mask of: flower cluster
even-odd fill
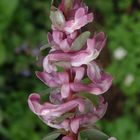
[[[102,118],[105,113],[107,108],[107,104],[101,94],[105,93],[110,87],[112,82],[112,76],[102,71],[95,61],[103,47],[105,46],[106,38],[103,32],[96,34],[90,39],[90,32],[87,31],[82,33],[81,28],[87,24],[93,21],[93,14],[88,12],[88,7],[80,0],[62,0],[58,7],[55,7],[52,2],[52,5],[50,14],[50,18],[52,22],[52,32],[48,34],[48,41],[51,48],[48,55],[44,58],[43,63],[43,72],[36,72],[37,77],[44,83],[52,89],[50,96],[50,103],[46,102],[43,104],[40,103],[40,95],[35,93],[31,94],[28,100],[28,103],[31,110],[49,126],[58,129],[62,129],[65,135],[61,140],[76,140],[79,138],[77,136],[79,131],[89,126],[94,125],[95,122],[101,118]],[[97,103],[93,102],[92,99],[87,95],[93,95],[93,98],[97,97]]]

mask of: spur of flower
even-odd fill
[[[98,130],[95,126],[95,122],[96,122],[103,117],[107,109],[107,103],[104,99],[102,95],[109,89],[112,83],[112,76],[102,70],[95,61],[104,47],[106,42],[106,35],[102,32],[96,33],[92,38],[89,31],[82,32],[81,28],[87,24],[93,21],[93,14],[89,12],[88,7],[80,0],[62,0],[58,7],[55,6],[55,1],[52,1],[52,4],[50,13],[50,17],[52,24],[52,31],[48,35],[48,41],[50,48],[48,55],[44,58],[43,63],[43,71],[39,72],[36,72],[36,76],[47,86],[51,88],[50,95],[49,97],[50,101],[46,101],[45,103],[41,103],[39,94],[34,93],[29,96],[28,103],[31,110],[34,113],[46,124],[51,127],[59,130],[54,133],[52,133],[46,137],[47,140],[52,137],[57,136],[55,138],[62,136],[62,140],[81,140],[82,134],[88,134],[92,130],[92,136],[88,135],[87,138],[103,139],[106,140],[110,138],[103,133]],[[57,133],[58,135],[54,135]]]

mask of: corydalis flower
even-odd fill
[[[58,7],[55,6],[53,0],[50,14],[50,18],[52,22],[52,31],[48,35],[48,41],[51,48],[48,55],[44,58],[43,63],[43,72],[36,72],[37,77],[44,83],[52,89],[50,93],[50,102],[41,103],[39,94],[34,93],[29,96],[28,103],[31,110],[45,123],[51,127],[61,130],[65,130],[62,133],[64,136],[62,140],[78,140],[78,134],[83,130],[89,127],[94,125],[96,121],[97,121],[103,117],[105,113],[107,108],[107,104],[102,96],[110,87],[112,82],[112,77],[107,73],[103,72],[101,68],[97,64],[95,60],[105,45],[106,37],[104,33],[102,32],[95,34],[91,39],[89,30],[81,33],[81,28],[93,20],[93,14],[88,12],[88,7],[80,0],[62,0]],[[96,102],[91,99],[96,98]],[[84,82],[87,80],[89,82]],[[61,71],[58,69],[61,68]]]
[[[93,21],[93,15],[92,13],[88,13],[88,7],[86,6],[78,0],[68,0],[69,2],[68,4],[67,1],[63,0],[62,1],[62,2],[57,10],[55,7],[51,12],[50,16],[52,23],[52,28],[55,30],[63,31],[67,34],[73,33],[76,30],[80,29],[88,23]],[[67,10],[68,9],[70,10]]]
[[[90,102],[81,98],[74,99],[64,103],[57,105],[46,102],[43,104],[40,103],[40,95],[34,93],[30,95],[28,102],[30,109],[37,115],[48,125],[55,128],[60,129],[64,129],[67,131],[71,131],[76,134],[77,133],[80,126],[83,126],[89,124],[94,123],[98,120],[103,116],[105,112],[107,107],[107,103],[104,103],[103,97],[102,99],[101,97],[100,103],[98,107],[92,106],[94,105]],[[67,113],[74,109],[78,108],[77,109],[75,112]],[[59,118],[64,117],[61,119]]]
[[[55,124],[55,119],[59,117],[65,113],[66,113],[77,107],[78,107],[80,112],[83,112],[84,110],[84,105],[82,99],[77,99],[69,101],[60,105],[55,105],[47,102],[42,105],[40,102],[40,97],[39,95],[34,93],[35,94],[31,94],[28,101],[29,106],[32,111],[41,118],[44,122],[50,126],[58,129],[62,128],[66,130],[69,130],[69,120],[67,119],[63,121]]]
[[[82,48],[81,49],[71,53],[72,52],[66,53],[60,50],[55,50],[50,52],[46,58],[44,59],[43,66],[45,70],[45,71],[50,72],[54,69],[56,65],[68,68],[72,66],[74,67],[78,67],[82,65],[90,63],[91,61],[96,59],[101,51],[105,44],[106,38],[104,34],[105,33],[98,33],[100,34],[96,34],[92,39],[88,39],[86,43],[85,41],[86,44],[80,46],[84,47]],[[78,46],[78,42],[77,44],[73,46]],[[79,43],[81,40],[80,38]]]
[[[91,62],[93,63],[89,63],[86,67],[77,67],[71,68],[71,73],[73,73],[70,78],[69,72],[65,71],[66,72],[56,72],[48,73],[44,71],[45,72],[37,72],[37,77],[47,85],[48,85],[51,87],[60,87],[61,89],[61,93],[63,98],[67,98],[71,92],[88,92],[95,95],[99,95],[102,94],[108,90],[111,85],[112,81],[112,77],[108,74],[101,71],[97,64],[95,62]],[[85,75],[87,75],[91,82],[88,84],[81,83]],[[70,79],[71,78],[73,79]]]

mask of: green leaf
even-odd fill
[[[4,45],[2,44],[0,44],[0,65],[2,65],[6,60],[6,50]]]
[[[71,47],[71,50],[76,51],[80,50],[85,44],[90,35],[90,33],[91,32],[87,31],[78,36],[74,42],[73,43]]]
[[[52,47],[48,44],[44,45],[40,47],[40,51],[43,51],[47,49],[47,48],[51,48]]]
[[[66,113],[60,117],[57,118],[52,122],[60,124],[62,122],[67,118],[73,117],[74,115],[74,113]]]
[[[60,5],[61,1],[62,0],[52,0],[51,5],[55,7],[56,8]]]
[[[82,81],[83,84],[87,84],[91,83],[91,80],[87,77],[88,78],[84,78]]]
[[[59,66],[57,66],[57,71],[59,72],[63,72],[64,70],[64,68]]]
[[[71,0],[65,0],[64,2],[65,12],[67,12],[71,9],[73,5],[73,1]]]
[[[9,23],[16,8],[18,4],[18,0],[12,0],[12,2],[9,2],[9,0],[0,0],[0,14],[1,12],[0,19],[0,32],[2,29],[2,31],[7,27]]]
[[[71,0],[65,0],[64,3],[64,11],[62,12],[66,13],[71,9],[73,5],[73,1]],[[59,6],[61,2],[61,0],[52,0],[51,5],[51,9],[57,9]]]
[[[78,136],[78,140],[108,140],[109,136],[108,136],[104,133],[96,129],[87,129],[82,131],[81,131]]]
[[[89,100],[96,106],[98,106],[99,102],[99,100],[98,96],[91,94],[92,93],[82,92],[84,93],[80,93],[77,95],[85,98]]]
[[[62,134],[60,130],[56,130],[58,131],[55,131],[49,134],[44,138],[41,140],[55,140]]]

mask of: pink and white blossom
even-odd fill
[[[94,125],[97,121],[103,117],[107,109],[108,104],[105,101],[101,94],[105,93],[110,87],[112,83],[112,76],[101,69],[95,61],[104,47],[106,42],[106,37],[103,32],[97,33],[92,37],[90,37],[90,32],[88,31],[81,33],[81,28],[87,24],[93,21],[93,14],[89,12],[88,7],[80,0],[62,0],[58,7],[55,7],[52,2],[50,17],[52,24],[52,31],[48,35],[48,42],[51,47],[48,55],[44,57],[43,64],[43,72],[36,72],[36,76],[46,85],[52,89],[49,96],[50,101],[45,101],[45,103],[41,103],[41,98],[39,94],[34,93],[30,95],[28,100],[28,104],[32,112],[38,116],[44,123],[51,127],[64,130],[66,135],[61,140],[76,140],[76,139],[81,128],[84,129],[90,125]],[[90,99],[85,96],[80,96],[82,92],[89,95],[90,94],[98,97],[98,103],[97,105]],[[89,79],[87,83],[84,82],[85,78]],[[62,68],[61,72],[58,68]]]

